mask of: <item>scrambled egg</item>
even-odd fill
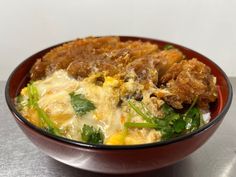
[[[118,79],[108,76],[104,76],[104,81],[102,85],[97,85],[95,81],[99,75],[95,74],[80,81],[68,76],[67,72],[63,70],[59,70],[42,80],[35,81],[33,85],[37,88],[39,95],[38,106],[45,111],[49,117],[59,129],[65,131],[64,136],[71,139],[77,140],[81,140],[81,130],[84,124],[91,125],[97,128],[100,128],[104,134],[104,144],[114,145],[135,144],[141,144],[150,142],[159,141],[161,136],[159,131],[143,128],[141,131],[137,129],[129,130],[124,128],[124,124],[127,120],[127,118],[131,112],[129,108],[125,103],[119,106],[118,106],[122,92],[130,92],[139,86],[131,79],[124,84]],[[80,116],[74,111],[69,94],[72,92],[83,95],[95,105],[96,109],[89,112],[84,115]],[[40,121],[35,110],[24,107],[22,111],[21,111],[26,118],[35,125],[40,126]],[[28,97],[27,86],[20,92],[26,100]],[[136,116],[137,121],[142,120]]]

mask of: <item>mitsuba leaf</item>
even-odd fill
[[[168,50],[176,48],[174,46],[170,44],[166,44],[163,48],[164,50]]]
[[[104,140],[104,136],[102,131],[100,130],[102,129],[96,129],[92,126],[91,126],[84,124],[83,129],[82,127],[81,138],[82,140],[87,143],[100,144],[102,144]]]
[[[188,113],[187,117],[185,118],[192,120],[190,121],[190,125],[191,125],[189,129],[191,130],[189,131],[192,131],[198,129],[200,127],[201,117],[201,113],[199,109],[195,107],[193,107]]]
[[[60,131],[54,123],[49,117],[45,111],[39,107],[38,102],[39,98],[39,94],[37,88],[33,85],[35,84],[31,83],[27,85],[28,97],[29,95],[28,103],[28,107],[36,110],[39,118],[44,127],[45,130],[51,133],[56,135],[60,135]]]
[[[160,129],[162,136],[162,140],[167,140],[173,138],[175,135],[175,133],[172,127],[168,125],[169,126],[163,127]]]
[[[77,114],[81,116],[85,114],[90,111],[95,109],[95,106],[90,100],[86,99],[84,95],[80,94],[75,94],[73,91],[71,94],[70,92],[71,102],[72,106]]]
[[[125,125],[128,128],[153,128],[160,131],[162,135],[162,140],[167,140],[171,138],[176,137],[179,135],[193,131],[197,129],[201,126],[201,122],[202,116],[201,112],[198,107],[194,107],[197,100],[197,98],[194,99],[194,100],[187,111],[183,114],[175,112],[173,108],[166,104],[163,104],[162,108],[163,116],[164,117],[158,118],[151,114],[151,112],[146,109],[144,104],[142,107],[144,109],[142,109],[138,107],[133,103],[132,102],[128,102],[130,106],[137,114],[141,116],[144,122],[145,123],[126,122]]]
[[[169,105],[165,103],[166,104],[163,104],[161,108],[162,108],[162,110],[165,115],[166,116],[171,115],[169,114],[174,113],[174,109],[169,106]]]
[[[183,119],[179,119],[175,121],[173,125],[174,129],[176,133],[179,133],[183,132],[186,128],[186,123]]]

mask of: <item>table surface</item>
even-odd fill
[[[9,111],[5,102],[4,90],[5,88],[5,82],[1,80],[0,85],[0,137],[0,177],[56,177],[79,176],[87,177],[98,176],[96,177],[105,176],[110,176],[105,174],[99,174],[85,171],[74,168],[61,163],[47,156],[40,151],[26,138],[15,122]],[[173,165],[161,169],[143,173],[130,175],[136,177],[143,176],[147,177],[151,176],[172,177],[236,177],[236,108],[236,96],[234,96],[232,105],[222,124],[216,132],[210,139],[209,141],[187,158]],[[235,93],[236,93],[236,78],[230,78],[231,82]]]

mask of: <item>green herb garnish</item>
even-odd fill
[[[26,105],[27,107],[28,101],[26,100],[24,100],[24,98],[21,94],[17,96],[16,99],[17,108],[20,112]]]
[[[189,124],[188,130],[189,129],[191,131],[198,129],[201,125],[202,115],[199,109],[195,107],[191,109],[186,117],[187,121]]]
[[[85,98],[85,96],[81,94],[75,94],[73,91],[71,94],[70,92],[71,102],[71,103],[76,113],[81,116],[92,110],[96,109],[95,108],[94,104],[89,100]]]
[[[166,50],[174,49],[176,47],[172,46],[174,45],[168,44],[164,46],[163,49]]]
[[[123,125],[127,128],[132,128],[130,127],[139,128],[158,128],[158,126],[156,124],[152,123],[141,123],[131,122],[127,122]]]
[[[46,124],[46,130],[51,133],[58,135],[62,134],[60,132],[60,131],[56,126],[50,119],[46,112],[42,109],[37,106],[35,108],[37,111],[38,115],[41,120],[41,121],[45,126]]]
[[[140,108],[133,103],[134,102],[128,101],[128,102],[130,106],[137,114],[141,116],[144,121],[145,122],[127,122],[123,125],[127,128],[153,128],[162,132],[162,140],[167,140],[169,139],[185,133],[193,131],[197,129],[203,124],[202,121],[202,115],[200,110],[195,105],[197,101],[197,96],[192,103],[187,111],[183,114],[175,112],[175,110],[169,106],[170,105],[164,104],[161,109],[162,109],[164,116],[160,118],[156,117],[147,109],[146,109],[144,105],[142,103],[142,108]]]
[[[27,90],[29,98],[28,101],[28,106],[31,107],[37,107],[39,98],[38,90],[37,89],[33,84],[32,82],[31,84],[27,84]]]
[[[187,117],[189,113],[195,105],[197,101],[198,97],[195,97],[192,103],[188,109],[184,114],[184,117]]]
[[[182,119],[177,119],[173,124],[174,129],[176,133],[180,133],[186,129],[186,122]]]
[[[174,113],[174,109],[170,107],[170,106],[165,103],[162,105],[162,110],[165,115],[166,116],[171,114]]]
[[[82,140],[87,143],[99,144],[103,144],[104,138],[104,136],[100,128],[98,129],[96,129],[92,126],[91,126],[84,124],[83,129],[82,127],[81,138]]]
[[[129,106],[139,115],[144,119],[142,120],[145,120],[147,122],[152,122],[153,120],[151,119],[153,118],[143,112],[140,108],[138,108],[135,104],[130,101],[128,101]]]
[[[39,118],[40,118],[41,123],[44,127],[45,130],[47,130],[52,133],[58,135],[60,135],[60,131],[56,126],[50,119],[46,112],[42,109],[40,108],[38,104],[39,96],[37,88],[32,83],[27,85],[28,97],[29,95],[28,102],[28,107],[36,110]]]

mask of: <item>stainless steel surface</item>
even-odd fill
[[[1,81],[0,84],[0,138],[0,177],[56,177],[79,176],[83,177],[102,176],[108,176],[110,175],[98,174],[89,172],[73,168],[56,161],[47,156],[38,150],[24,135],[15,122],[6,105],[4,93],[5,86],[5,82]],[[184,160],[173,165],[162,169],[144,173],[131,175],[136,177],[143,176],[147,177],[151,176],[172,177],[236,177],[236,96],[234,96],[232,105],[222,124],[210,140],[198,150]],[[236,93],[236,78],[230,78],[234,89],[234,93]]]

